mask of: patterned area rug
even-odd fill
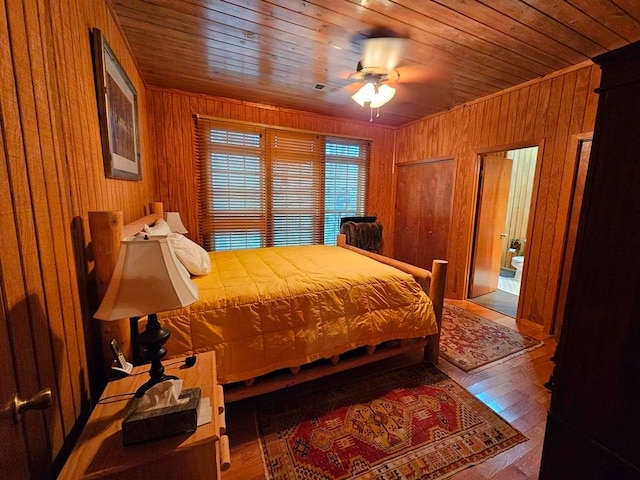
[[[524,436],[437,368],[422,363],[358,379],[312,395],[290,395],[256,409],[256,422],[267,478],[282,480],[350,480],[379,479],[410,480],[442,479],[496,455],[526,440]]]
[[[542,342],[497,323],[486,319],[453,305],[445,304],[443,312],[442,328],[440,346],[440,355],[467,373],[484,367],[499,360],[503,361],[543,345]]]

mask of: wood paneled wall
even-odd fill
[[[599,85],[600,69],[589,63],[500,93],[452,110],[423,119],[401,128],[396,132],[396,162],[401,163],[427,158],[454,156],[457,160],[456,186],[449,249],[449,264],[447,284],[447,297],[464,298],[467,291],[479,168],[478,154],[536,145],[542,149],[533,195],[534,207],[530,216],[528,240],[525,252],[524,286],[520,299],[520,317],[543,325],[548,332],[552,322],[575,166],[575,161],[567,161],[566,148],[575,148],[570,141],[572,135],[593,130],[597,101],[594,89]]]
[[[329,134],[371,139],[372,146],[367,206],[367,214],[376,214],[383,227],[383,253],[389,254],[392,250],[393,197],[394,129],[370,123],[361,123],[335,118],[329,118],[310,113],[272,107],[227,99],[149,87],[147,91],[147,100],[150,130],[151,154],[155,161],[154,176],[154,198],[164,202],[165,211],[178,210],[192,239],[202,243],[198,236],[197,174],[194,143],[194,115],[198,114],[216,117]]]
[[[52,478],[51,464],[63,447],[77,423],[88,411],[90,386],[94,386],[92,365],[101,366],[100,352],[93,343],[97,329],[92,315],[96,307],[91,271],[87,211],[118,208],[124,211],[125,221],[140,216],[149,200],[150,170],[146,132],[145,88],[124,40],[104,0],[0,0],[0,141],[0,278],[3,331],[9,336],[13,365],[3,365],[8,385],[15,374],[15,389],[26,399],[47,386],[53,390],[53,407],[42,412],[27,412],[11,438],[24,434],[25,456],[30,471],[11,471],[12,478]],[[131,182],[108,179],[104,176],[89,33],[91,26],[100,28],[140,94],[141,141],[143,181]]]

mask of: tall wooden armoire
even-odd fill
[[[563,326],[558,351],[558,360],[541,462],[540,479],[640,479],[640,42],[594,58],[602,69],[598,109],[567,299]]]

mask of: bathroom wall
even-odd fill
[[[507,218],[504,231],[506,235],[505,244],[501,260],[501,267],[513,269],[511,262],[512,257],[516,255],[522,255],[524,251],[524,244],[527,237],[527,230],[535,170],[538,151],[537,146],[509,151],[505,155],[513,160],[510,191],[507,209]],[[514,253],[508,251],[512,239],[519,239],[521,244],[519,251]]]

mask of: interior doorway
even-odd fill
[[[469,300],[515,318],[517,314],[518,297],[521,289],[525,247],[527,239],[527,230],[536,165],[538,146],[480,155],[480,173],[468,296]]]

